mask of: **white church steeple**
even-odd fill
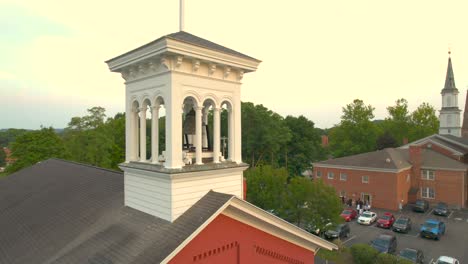
[[[442,98],[442,107],[440,111],[439,120],[440,123],[439,134],[448,134],[456,136],[461,137],[460,113],[461,111],[458,106],[458,96],[459,92],[455,85],[454,76],[452,65],[451,57],[450,56],[451,52],[449,51],[448,65],[445,83],[444,87],[441,92]]]

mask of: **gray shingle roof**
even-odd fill
[[[443,137],[456,142],[463,145],[468,148],[468,138],[456,137],[456,136],[445,134],[447,135],[438,135],[439,137]]]
[[[260,62],[260,60],[254,58],[223,46],[191,34],[184,31],[180,31],[178,32],[172,33],[161,37],[144,45],[132,50],[106,61],[106,63],[122,57],[128,54],[136,51],[153,44],[162,40],[166,38],[175,40],[183,42],[197,46],[209,49],[223,53],[235,56]]]
[[[464,170],[468,169],[468,165],[458,161],[450,158],[444,155],[429,149],[422,149],[422,168],[435,168],[439,169],[458,170]],[[409,160],[409,153],[408,149],[397,149],[401,153],[404,158]]]
[[[259,60],[223,46],[207,40],[196,36],[192,34],[188,33],[184,31],[180,31],[175,33],[173,33],[165,36],[162,38],[168,38],[173,39],[202,47],[213,50],[232,55],[245,58],[254,60],[259,61]]]
[[[347,166],[368,168],[383,169],[389,169],[396,170],[404,168],[411,166],[407,161],[401,154],[401,153],[391,148],[387,148],[387,149],[370,152],[339,158],[318,162],[316,164],[330,165],[341,166]]]
[[[316,163],[318,165],[325,165],[355,167],[377,169],[392,169],[397,170],[407,168],[411,166],[409,159],[409,149],[397,149],[389,148],[387,149],[355,155],[346,157],[328,160]],[[450,158],[434,151],[429,149],[422,149],[422,167],[452,170],[464,170],[468,169],[468,165]]]
[[[123,195],[123,173],[55,159],[51,159],[20,171],[0,180],[0,263],[18,264],[23,263],[86,263],[93,264],[144,263],[159,263],[213,214],[233,197],[232,195],[210,192],[172,223],[124,206]]]

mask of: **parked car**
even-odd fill
[[[409,248],[405,248],[399,252],[399,258],[405,259],[418,264],[423,264],[424,262],[424,255],[422,251],[418,249]]]
[[[355,209],[344,209],[340,215],[346,222],[348,222],[356,218],[357,218],[358,213],[357,212]]]
[[[329,222],[323,228],[319,228],[318,226],[312,223],[309,223],[304,226],[304,229],[309,232],[317,236],[322,237],[323,237],[324,233],[330,228],[331,228],[332,224],[333,223]]]
[[[377,220],[377,225],[378,227],[387,228],[391,228],[395,221],[395,218],[392,213],[386,212]]]
[[[381,234],[377,236],[377,238],[371,241],[371,246],[377,250],[382,253],[389,253],[391,254],[396,252],[397,243],[396,236],[392,234]]]
[[[412,205],[412,210],[416,212],[426,212],[429,208],[429,203],[425,200],[416,200],[416,203]]]
[[[326,239],[341,239],[349,236],[350,230],[349,224],[348,223],[338,224],[335,228],[331,228],[326,231],[324,235]]]
[[[361,215],[359,217],[357,221],[359,224],[370,225],[374,222],[375,222],[377,218],[377,214],[374,212],[367,211],[369,212],[365,212]]]
[[[441,256],[433,263],[438,264],[460,264],[460,262],[456,259],[451,257],[445,256]]]
[[[405,216],[401,216],[394,222],[393,227],[392,226],[393,231],[398,232],[408,233],[412,228],[412,223],[410,218]]]
[[[449,215],[449,211],[448,206],[447,204],[443,202],[440,202],[434,207],[433,214],[438,215],[447,216]]]
[[[431,238],[432,239],[439,240],[441,236],[445,233],[445,223],[437,220],[431,219],[427,219],[424,224],[421,225],[420,233],[421,237]]]

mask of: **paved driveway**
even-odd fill
[[[370,226],[364,226],[357,224],[355,220],[350,223],[351,231],[349,239],[345,240],[345,245],[349,247],[357,243],[368,243],[379,234],[387,232],[396,234],[397,238],[397,252],[406,247],[419,248],[424,252],[426,263],[431,263],[428,261],[437,259],[441,255],[451,256],[460,260],[460,263],[468,263],[468,210],[462,211],[463,210],[454,211],[447,217],[436,216],[432,214],[432,209],[425,213],[416,213],[406,209],[401,212],[392,212],[396,218],[402,214],[410,217],[413,222],[412,230],[407,234],[394,233],[393,231],[376,227],[375,223]],[[437,219],[446,223],[446,233],[439,241],[431,240],[419,237],[419,229],[421,224],[428,218]],[[379,215],[388,211],[376,209],[371,209]],[[316,263],[324,263],[317,259]]]

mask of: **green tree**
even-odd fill
[[[387,148],[394,148],[399,146],[397,142],[393,136],[387,131],[384,132],[384,133],[377,138],[376,147],[379,150]]]
[[[118,164],[119,164],[125,161],[125,113],[118,113],[112,118],[108,118],[104,125],[106,130],[111,138],[113,143],[111,148],[110,163],[110,168],[114,169],[118,169]]]
[[[438,133],[439,127],[439,121],[436,115],[436,111],[434,107],[424,101],[415,111],[412,112],[410,117],[412,125],[412,128],[410,132],[409,140],[413,141]]]
[[[0,167],[4,167],[6,164],[6,155],[3,149],[4,148],[0,146]]]
[[[263,163],[275,165],[279,151],[291,140],[291,133],[284,123],[282,117],[262,105],[255,105],[252,103],[242,103],[242,146],[243,160],[250,162],[251,166],[255,167]]]
[[[289,128],[292,136],[288,144],[285,145],[285,156],[281,160],[281,164],[287,167],[290,175],[300,175],[307,169],[311,168],[311,162],[324,159],[325,157],[325,151],[321,145],[321,138],[319,133],[315,128],[313,122],[301,115],[300,117],[287,116],[284,120],[285,125]]]
[[[281,207],[281,203],[283,195],[287,182],[288,174],[286,169],[275,169],[271,166],[265,165],[263,166],[253,167],[244,172],[247,182],[247,201],[265,210],[275,212],[273,213],[278,214]]]
[[[406,99],[402,98],[395,101],[395,106],[390,106],[386,108],[389,114],[389,117],[385,119],[382,125],[385,132],[389,132],[389,133],[396,141],[398,147],[402,144],[404,138],[408,138],[410,129],[412,125],[410,118],[410,115],[408,109],[408,103]]]
[[[373,264],[379,252],[375,249],[369,245],[365,244],[355,244],[349,249],[351,249],[351,253],[353,257],[354,263],[365,264]]]
[[[51,158],[67,158],[67,154],[62,139],[57,135],[52,127],[48,128],[43,128],[39,130],[27,132],[17,137],[15,141],[11,143],[12,158],[16,158],[17,160],[6,168],[7,173],[12,173],[24,168],[35,164],[38,162]]]
[[[337,195],[335,189],[331,186],[324,184],[322,180],[316,180],[312,181],[304,179],[304,181],[308,181],[310,186],[312,195],[307,202],[307,206],[311,213],[306,220],[308,222],[314,223],[318,228],[323,229],[329,223],[335,225],[343,221],[339,215],[342,210],[342,205],[341,201]]]
[[[11,129],[8,129],[0,131],[0,148],[7,147],[8,147],[10,143],[15,141],[16,137],[17,137],[27,132],[27,130],[23,129],[15,129],[9,128]]]
[[[65,128],[64,135],[65,146],[70,154],[72,160],[97,166],[108,168],[112,167],[112,158],[114,147],[115,149],[113,138],[114,131],[110,130],[113,128],[104,125],[105,113],[105,109],[101,107],[94,107],[88,110],[88,115],[81,117],[73,117],[67,127]]]
[[[333,243],[338,246],[338,250],[319,250],[317,254],[318,257],[324,260],[332,261],[333,263],[340,264],[349,264],[353,263],[352,255],[351,254],[350,249],[344,246],[342,241],[338,239],[337,239],[333,241]]]
[[[330,150],[335,158],[372,151],[375,149],[378,132],[376,125],[370,120],[374,118],[373,112],[374,108],[370,105],[365,105],[363,101],[356,98],[352,103],[343,108],[343,114],[341,117],[341,121],[339,125],[334,127],[330,130]]]

